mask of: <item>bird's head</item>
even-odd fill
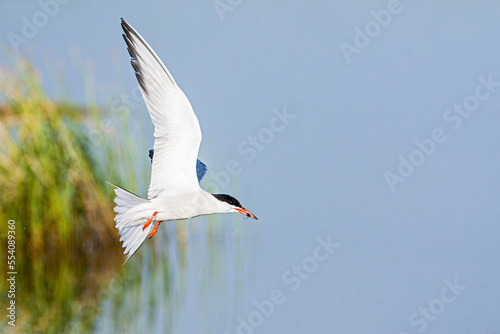
[[[223,194],[213,194],[213,195],[220,203],[224,208],[226,211],[224,212],[238,212],[248,217],[258,220],[258,218],[250,212],[243,207],[239,201],[235,198],[229,195]]]

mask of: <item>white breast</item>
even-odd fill
[[[151,201],[155,211],[158,211],[157,218],[160,221],[187,219],[201,215],[217,213],[222,211],[218,205],[219,201],[210,194],[200,188],[199,190],[194,192],[179,193],[173,194],[162,193]]]

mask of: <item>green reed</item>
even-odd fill
[[[127,138],[110,135],[97,146],[88,137],[88,129],[102,122],[102,114],[97,106],[85,109],[69,104],[56,103],[45,95],[38,73],[28,64],[19,61],[11,71],[0,70],[0,176],[0,230],[2,269],[0,288],[6,292],[7,252],[7,232],[9,219],[15,221],[17,279],[16,284],[17,325],[15,331],[65,332],[77,322],[80,330],[90,327],[97,308],[93,303],[104,282],[117,273],[124,259],[114,224],[113,191],[104,181],[120,182],[124,177],[135,173],[131,159],[133,152],[113,147],[118,142],[133,142],[130,132],[124,132]],[[118,161],[122,164],[122,173],[115,172]],[[7,296],[2,293],[0,300],[4,306]],[[123,124],[130,123],[123,118]]]

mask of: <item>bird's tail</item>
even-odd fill
[[[114,210],[117,214],[115,218],[116,226],[121,236],[120,241],[123,241],[124,254],[128,254],[126,261],[136,252],[146,239],[155,224],[150,224],[147,228],[143,230],[143,226],[151,215],[152,211],[150,205],[150,201],[140,197],[118,186],[108,182],[115,187],[114,191],[116,195],[115,202],[117,204]]]

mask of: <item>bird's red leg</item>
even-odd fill
[[[159,226],[162,222],[163,221],[157,221],[155,228],[150,232],[149,237],[149,238],[154,237],[152,236],[156,233]]]
[[[158,212],[156,211],[155,211],[152,216],[144,225],[142,229],[144,231],[151,223]]]

